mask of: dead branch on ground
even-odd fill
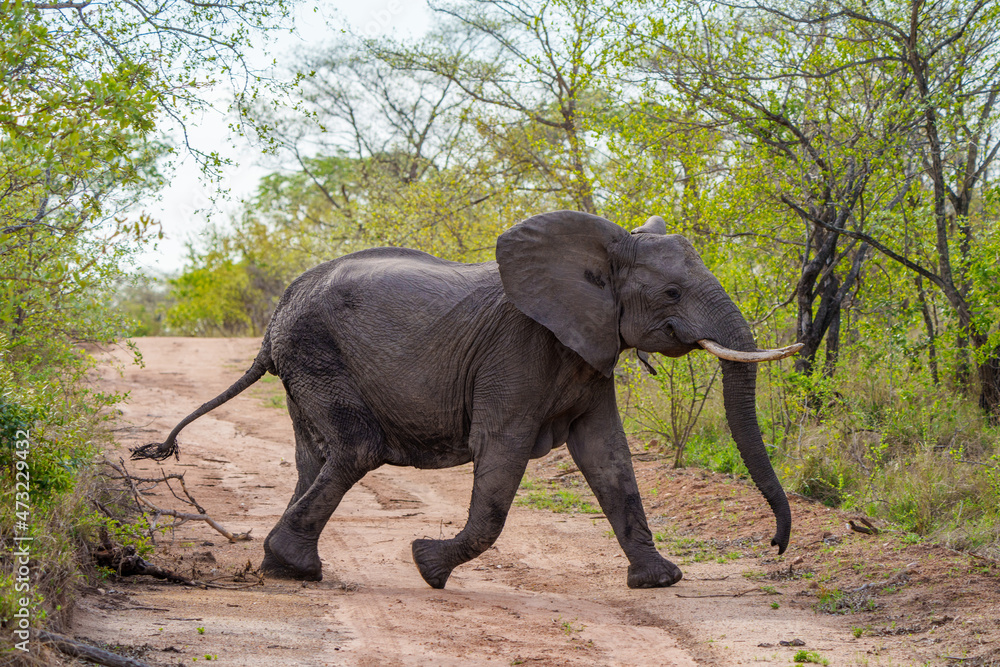
[[[856,518],[848,521],[848,527],[853,531],[864,534],[875,535],[879,534],[881,531],[876,527],[867,519],[864,517],[856,517]],[[857,521],[864,525],[860,525],[854,522]]]
[[[187,489],[182,474],[168,474],[164,472],[161,478],[148,478],[134,477],[127,470],[122,458],[118,465],[107,460],[107,464],[120,476],[111,478],[123,480],[127,482],[138,505],[148,507],[153,513],[150,525],[155,527],[161,517],[167,516],[175,520],[167,528],[172,530],[189,521],[203,521],[224,536],[231,542],[252,540],[250,533],[252,529],[242,533],[232,533],[217,522],[197,502]],[[195,508],[198,513],[182,512],[171,509],[160,508],[146,497],[143,492],[150,488],[140,489],[139,484],[151,484],[155,486],[163,482],[175,498]],[[178,482],[185,497],[181,497],[170,483],[171,478]]]
[[[128,576],[145,575],[186,586],[204,588],[240,589],[263,585],[263,579],[257,572],[252,570],[250,563],[232,577],[235,581],[246,582],[239,585],[231,585],[216,583],[217,580],[204,581],[190,578],[146,561],[137,551],[133,545],[118,545],[113,542],[106,530],[101,530],[101,545],[92,555],[97,565],[111,569],[123,577]]]
[[[85,659],[94,663],[111,667],[151,667],[146,663],[138,660],[113,653],[59,634],[39,629],[38,634],[39,639],[57,649],[64,654]]]

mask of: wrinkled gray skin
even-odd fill
[[[265,541],[262,568],[272,574],[307,580],[322,578],[317,539],[344,494],[368,472],[386,464],[438,469],[474,461],[474,484],[467,524],[453,539],[418,539],[412,543],[413,558],[423,578],[434,588],[443,588],[453,568],[482,554],[499,536],[528,461],[565,444],[595,494],[629,562],[627,583],[630,588],[668,586],[682,579],[681,570],[657,552],[643,510],[616,401],[612,372],[620,351],[631,348],[677,357],[698,348],[696,341],[707,337],[735,350],[756,350],[747,322],[685,238],[667,234],[659,217],[630,234],[604,219],[577,212],[563,211],[534,216],[499,236],[496,262],[462,265],[401,247],[364,250],[320,265],[295,280],[279,301],[256,360],[241,380],[180,423],[163,444],[144,447],[133,456],[163,459],[176,451],[175,438],[182,426],[229,399],[270,371],[282,379],[295,432],[298,484],[286,510]],[[766,455],[755,415],[755,364],[722,361],[725,406],[731,430],[753,479],[776,513],[779,554],[787,547],[791,523],[788,503]]]

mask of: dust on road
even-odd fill
[[[456,568],[444,590],[430,589],[420,577],[410,555],[410,543],[418,537],[452,537],[464,524],[472,482],[471,465],[440,471],[385,467],[371,473],[347,494],[319,541],[325,580],[310,584],[272,580],[244,590],[192,589],[149,581],[113,582],[85,596],[74,615],[73,635],[110,644],[146,647],[144,661],[165,666],[215,658],[227,665],[599,665],[790,664],[797,648],[780,646],[782,640],[800,639],[835,664],[910,664],[893,660],[883,644],[871,660],[875,640],[853,638],[839,617],[818,615],[805,606],[771,604],[742,574],[761,566],[758,558],[684,564],[685,579],[670,589],[630,590],[625,586],[627,562],[602,515],[562,514],[515,505],[497,544],[478,559]],[[180,439],[180,461],[129,463],[134,474],[157,476],[159,468],[185,474],[188,487],[206,511],[232,532],[252,530],[254,541],[231,544],[205,524],[188,523],[160,540],[159,564],[204,579],[227,576],[262,559],[262,541],[281,514],[295,486],[294,441],[290,420],[280,405],[280,384],[272,377],[187,427]],[[146,366],[123,365],[123,375],[108,366],[100,382],[108,389],[130,392],[120,419],[119,441],[124,447],[160,441],[178,420],[237,380],[256,354],[258,341],[249,339],[144,338],[137,341]],[[760,496],[760,518],[740,532],[762,536],[773,530],[773,519]],[[668,520],[658,512],[649,512],[654,529]],[[177,505],[164,491],[151,500]],[[567,460],[565,447],[549,456]],[[121,351],[113,354],[124,364],[129,356]]]

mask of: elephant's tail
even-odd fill
[[[261,349],[250,368],[246,371],[242,377],[221,394],[202,405],[176,425],[163,443],[152,443],[132,449],[131,460],[145,459],[164,460],[172,455],[179,459],[176,438],[180,431],[188,424],[235,397],[262,377],[269,371],[274,371],[271,355],[269,335],[266,334]]]

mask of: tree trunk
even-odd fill
[[[841,319],[840,304],[836,303],[834,306],[834,314],[826,335],[826,357],[824,367],[824,375],[828,378],[832,378],[839,358],[840,330]]]
[[[932,380],[935,385],[939,385],[938,363],[936,345],[936,330],[930,308],[923,285],[923,281],[922,277],[918,275],[915,279],[922,313],[929,340],[928,347],[929,368],[931,372]]]
[[[979,404],[982,410],[987,413],[988,422],[993,426],[1000,426],[1000,345],[990,351],[979,367],[980,391]]]
[[[796,340],[805,346],[796,357],[795,368],[798,373],[808,374],[812,371],[817,353],[828,330],[832,313],[830,299],[837,296],[836,278],[830,266],[835,260],[839,234],[827,231],[818,225],[812,225],[810,240],[805,252],[804,261],[796,293],[798,312],[796,323]],[[835,212],[832,207],[826,207],[822,214],[828,219],[835,218]],[[814,303],[819,296],[819,305],[814,315]],[[810,252],[814,252],[812,259],[808,259]]]
[[[963,332],[958,334],[956,343],[957,347],[957,362],[955,372],[955,385],[958,390],[964,393],[968,394],[971,388],[971,380],[972,376],[971,367],[971,362],[969,350],[969,336]]]
[[[838,235],[814,226],[812,242],[815,246],[815,257],[804,265],[797,290],[798,317],[796,323],[796,340],[805,346],[796,357],[795,368],[798,373],[809,374],[813,369],[817,353],[825,338],[827,345],[827,359],[823,371],[828,378],[833,376],[839,355],[840,320],[842,303],[856,283],[867,254],[868,246],[864,242],[855,250],[850,269],[842,282],[836,274],[834,265],[838,260],[836,251]],[[819,304],[813,317],[813,304],[818,296]]]

